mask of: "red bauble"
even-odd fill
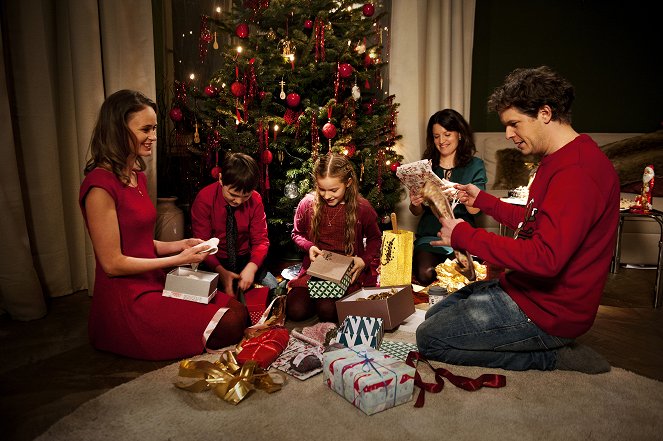
[[[373,4],[371,3],[367,3],[365,4],[364,4],[362,9],[363,15],[367,17],[371,17],[374,13],[375,12],[375,8]]]
[[[266,92],[264,91],[260,91],[258,94],[258,96],[261,101],[265,99],[266,95]]]
[[[366,54],[364,58],[364,65],[365,67],[369,67],[373,65],[374,61],[372,57],[367,53]]]
[[[371,115],[373,112],[373,103],[371,102],[366,102],[363,107],[364,107],[364,113],[368,115]]]
[[[235,97],[240,97],[245,95],[246,89],[244,85],[241,82],[237,81],[232,84],[230,88],[231,92]]]
[[[239,38],[247,38],[249,34],[249,28],[247,24],[245,23],[241,23],[236,26],[235,32],[236,34]]]
[[[212,168],[211,172],[211,176],[217,181],[221,172],[221,167],[217,166],[216,166]]]
[[[273,159],[273,155],[271,151],[269,150],[264,150],[261,155],[261,159],[264,164],[271,164],[271,163]]]
[[[181,122],[183,118],[183,114],[180,108],[176,107],[173,107],[169,113],[169,116],[173,122]]]
[[[335,126],[330,121],[323,126],[322,131],[323,135],[327,138],[330,139],[336,136],[337,130]]]
[[[206,43],[210,43],[213,39],[213,37],[209,30],[205,29],[207,30],[203,30],[201,34],[201,39]]]
[[[296,93],[289,93],[286,98],[286,102],[288,106],[292,108],[296,108],[300,103],[300,95]]]
[[[347,150],[346,156],[351,157],[356,153],[356,146],[353,144],[349,144],[351,145],[346,146],[346,152]]]
[[[213,97],[216,95],[217,91],[215,87],[211,85],[207,85],[204,91],[205,95],[206,95],[211,98],[212,97]]]
[[[338,67],[339,76],[342,78],[349,78],[352,74],[354,69],[353,68],[350,64],[346,63],[340,63]]]
[[[312,29],[313,27],[313,20],[307,19],[304,23],[304,28],[307,29]]]
[[[396,172],[398,167],[400,166],[400,163],[396,161],[392,163],[391,164],[390,168],[392,172]]]

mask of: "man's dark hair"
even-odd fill
[[[511,107],[535,119],[541,106],[548,105],[552,110],[552,120],[571,124],[571,107],[575,96],[573,86],[564,78],[547,66],[541,66],[536,68],[517,68],[506,76],[504,83],[493,91],[488,101],[488,110],[499,114]]]

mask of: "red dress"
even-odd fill
[[[97,258],[96,263],[94,290],[88,324],[88,331],[92,345],[98,349],[134,358],[150,360],[167,360],[187,357],[204,352],[203,333],[221,307],[226,307],[231,297],[219,291],[211,304],[203,304],[161,296],[165,281],[165,271],[155,270],[135,275],[108,277],[104,272]],[[92,186],[104,189],[114,199],[119,224],[122,254],[142,258],[157,258],[152,240],[156,218],[156,210],[148,196],[145,174],[138,173],[138,188],[129,187],[120,182],[112,172],[98,168],[88,173],[80,187],[79,202],[87,226],[85,199]]]

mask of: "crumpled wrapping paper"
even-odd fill
[[[435,269],[437,277],[437,281],[435,284],[446,288],[450,294],[471,283],[467,278],[458,271],[458,265],[455,259],[453,260],[447,259],[446,261],[437,265]],[[473,262],[476,275],[476,281],[485,280],[487,272],[486,266],[475,261]]]

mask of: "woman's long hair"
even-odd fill
[[[109,96],[102,105],[92,134],[89,146],[91,158],[87,162],[84,170],[85,175],[98,166],[108,169],[114,173],[120,181],[128,185],[131,180],[131,175],[127,173],[128,161],[130,157],[135,156],[134,170],[143,171],[147,168],[142,157],[136,154],[136,138],[126,123],[131,115],[144,109],[150,107],[157,111],[156,103],[138,91],[120,90]]]
[[[448,131],[455,131],[459,133],[460,137],[454,160],[454,167],[461,167],[467,165],[475,154],[476,149],[473,132],[469,124],[460,113],[452,109],[444,109],[433,114],[430,118],[428,122],[426,134],[426,149],[423,155],[422,159],[431,159],[433,167],[439,166],[440,154],[434,143],[432,130],[434,125],[438,124]]]
[[[345,155],[333,154],[328,154],[319,158],[316,162],[313,169],[316,188],[314,199],[310,236],[313,243],[317,243],[320,234],[319,227],[321,222],[322,212],[321,208],[325,202],[317,190],[317,179],[330,177],[337,178],[347,186],[346,189],[344,199],[346,207],[346,224],[344,240],[344,250],[347,255],[354,255],[355,231],[357,220],[358,202],[359,198],[358,183],[355,170],[352,164]]]

